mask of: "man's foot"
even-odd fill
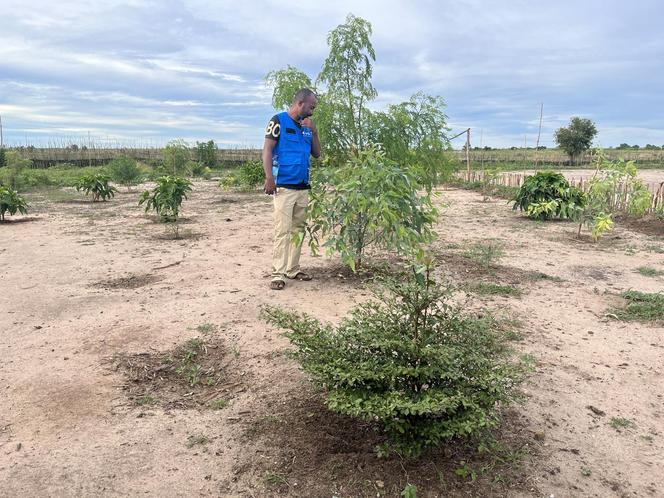
[[[312,280],[312,276],[304,272],[299,271],[296,275],[287,278],[298,280],[301,281],[308,281]]]
[[[285,286],[285,282],[282,280],[272,280],[270,283],[270,289],[275,290],[283,290]]]

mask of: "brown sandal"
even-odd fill
[[[285,286],[285,282],[282,280],[274,280],[270,282],[270,289],[275,290],[283,290]]]
[[[312,280],[312,276],[304,272],[298,272],[295,276],[291,277],[288,277],[288,278],[301,281],[308,281]]]

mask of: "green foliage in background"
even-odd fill
[[[422,244],[429,242],[435,237],[432,227],[438,215],[429,195],[419,195],[418,190],[418,181],[413,171],[402,168],[385,157],[385,153],[376,147],[368,147],[353,157],[343,166],[336,168],[324,168],[316,171],[317,178],[313,185],[309,206],[307,231],[310,236],[310,246],[315,253],[321,246],[328,254],[339,253],[343,262],[355,271],[361,267],[365,250],[369,245],[401,254],[411,254],[419,249]]]
[[[2,181],[15,190],[19,190],[21,186],[20,176],[33,165],[31,160],[22,158],[17,151],[6,151],[4,154],[4,161],[6,169],[2,171],[4,172]]]
[[[314,318],[268,306],[262,310],[262,316],[270,323],[287,330],[285,334],[294,346],[293,356],[326,392],[326,405],[333,411],[378,424],[389,439],[378,448],[380,456],[395,452],[407,456],[417,456],[425,449],[456,438],[465,438],[497,425],[499,417],[498,409],[516,398],[516,388],[523,376],[522,366],[512,362],[504,333],[497,331],[489,317],[465,316],[448,302],[449,290],[433,281],[429,270],[419,269],[412,277],[397,281],[388,281],[376,291],[378,300],[358,305],[335,327],[321,323]]]
[[[162,170],[166,175],[179,176],[187,176],[190,172],[187,166],[190,158],[190,153],[188,145],[185,141],[181,139],[169,141],[163,152],[163,159]]]
[[[7,211],[10,215],[14,215],[18,212],[25,215],[27,212],[28,205],[24,198],[15,191],[10,188],[0,185],[0,221],[4,221]]]
[[[201,164],[205,167],[212,169],[218,165],[217,154],[217,146],[213,140],[210,140],[206,142],[196,142],[196,150],[197,162]],[[194,176],[203,176],[201,175],[196,175],[194,172]]]
[[[265,180],[265,176],[262,161],[246,161],[234,171],[224,176],[220,181],[219,185],[222,189],[227,190],[233,189],[240,190],[252,190],[263,184]]]
[[[143,178],[143,173],[139,167],[136,160],[126,156],[120,156],[115,158],[108,164],[107,169],[112,180],[122,185],[128,186],[140,183]]]

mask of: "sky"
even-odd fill
[[[543,112],[540,144],[552,148],[554,131],[576,116],[592,119],[599,131],[594,143],[607,148],[622,143],[664,145],[664,1],[650,0],[479,1],[390,0],[280,3],[272,1],[136,0],[0,0],[0,110],[4,145],[54,146],[71,143],[134,146],[160,146],[179,137],[191,144],[212,139],[221,147],[261,147],[266,123],[274,113],[264,75],[292,64],[315,80],[328,53],[327,35],[351,13],[372,23],[372,41],[376,54],[372,82],[379,95],[369,106],[376,111],[406,100],[418,90],[444,98],[451,135],[471,127],[471,146],[535,146],[542,104]],[[456,149],[463,145],[463,137],[452,142]]]

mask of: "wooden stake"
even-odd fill
[[[469,127],[466,131],[467,135],[466,148],[466,158],[467,168],[468,178],[470,182],[470,157],[469,153],[470,145],[470,129]]]
[[[541,133],[542,122],[543,108],[543,103],[541,103],[540,112],[540,116],[538,133],[536,145],[536,149],[535,158],[536,156],[535,167],[537,168],[539,160],[539,144]]]

